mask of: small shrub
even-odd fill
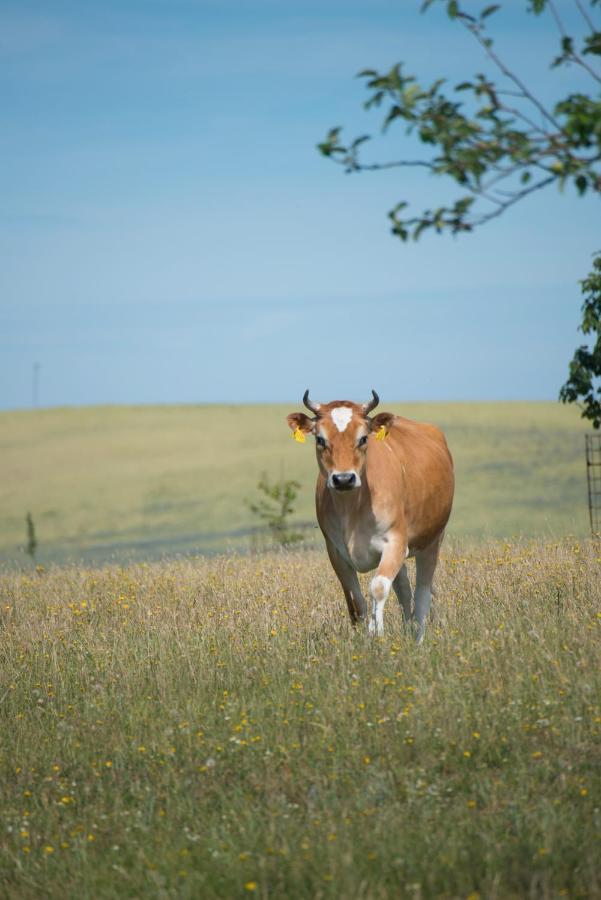
[[[293,504],[296,499],[300,484],[294,480],[284,480],[283,475],[276,483],[269,483],[267,473],[263,473],[257,485],[258,490],[262,492],[264,496],[255,501],[245,500],[246,505],[264,524],[268,528],[274,542],[283,545],[289,545],[303,539],[302,533],[292,530],[289,519],[294,512]]]

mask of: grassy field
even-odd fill
[[[3,664],[0,673],[2,740],[0,763],[0,896],[13,900],[44,897],[271,898],[522,898],[601,897],[600,832],[601,558],[599,545],[571,540],[553,542],[447,544],[438,577],[437,619],[421,649],[402,630],[399,609],[390,600],[386,612],[387,634],[379,640],[351,630],[336,583],[322,552],[206,558],[88,569],[82,566],[0,574]]]
[[[23,560],[26,512],[31,511],[36,527],[40,561],[138,559],[189,551],[211,551],[248,546],[250,529],[256,524],[243,499],[254,495],[261,473],[298,479],[302,485],[297,507],[297,520],[314,523],[313,496],[316,468],[312,446],[294,444],[283,418],[302,404],[296,405],[253,407],[117,407],[46,410],[0,413],[0,561]],[[555,404],[497,404],[382,404],[386,408],[423,421],[433,421],[445,429],[457,468],[457,494],[449,531],[454,536],[585,535],[588,527],[583,433],[586,429],[576,410]]]

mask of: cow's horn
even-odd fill
[[[372,389],[373,399],[366,403],[362,405],[363,413],[367,416],[379,403],[379,397],[375,390]]]
[[[317,403],[313,403],[309,398],[309,389],[307,389],[303,396],[303,402],[306,407],[312,412],[318,416],[321,404]]]

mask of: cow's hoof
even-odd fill
[[[368,625],[368,633],[372,636],[382,636],[384,632],[383,624],[378,623],[374,618],[370,618]]]

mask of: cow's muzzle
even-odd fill
[[[344,472],[332,473],[330,477],[330,486],[339,491],[349,491],[359,486],[360,482],[355,472],[349,471],[351,472]]]

